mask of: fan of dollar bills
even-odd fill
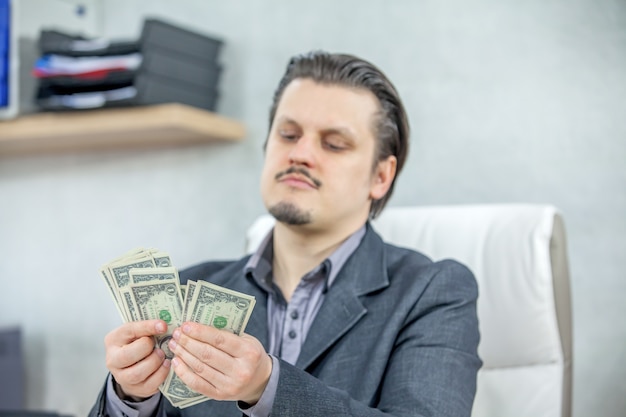
[[[126,322],[155,319],[162,319],[169,325],[166,333],[155,338],[155,346],[161,348],[165,353],[170,360],[174,355],[167,346],[174,330],[184,322],[191,321],[227,330],[239,335],[243,333],[255,304],[255,297],[202,281],[188,281],[186,285],[181,285],[177,271],[167,253],[154,249],[137,248],[130,251],[106,264],[99,270],[107,285],[122,319]],[[169,375],[160,387],[161,392],[175,407],[184,408],[210,399],[192,390],[183,383],[170,367]]]

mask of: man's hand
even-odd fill
[[[246,334],[239,336],[224,330],[191,322],[185,322],[181,327],[174,331],[173,338],[170,342],[170,348],[175,354],[172,364],[176,373],[185,384],[195,391],[203,394],[212,399],[240,401],[253,405],[258,401],[264,391],[272,371],[272,360],[257,339]]]
[[[166,323],[161,320],[148,320],[146,321],[132,322],[124,324],[107,334],[104,340],[106,352],[106,365],[122,392],[118,389],[116,390],[122,399],[141,400],[151,396],[157,392],[159,386],[167,377],[171,361],[165,359],[165,353],[160,349],[155,349],[153,336],[165,333],[167,329]]]

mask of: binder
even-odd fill
[[[140,49],[143,52],[156,47],[164,49],[174,54],[179,54],[183,56],[183,59],[197,60],[201,63],[210,64],[216,61],[224,41],[219,38],[201,34],[172,24],[155,18],[144,19],[144,23],[139,41]]]
[[[170,79],[174,82],[193,84],[189,87],[217,86],[222,70],[221,65],[215,61],[203,63],[195,60],[189,60],[181,59],[181,54],[171,53],[166,49],[155,46],[156,47],[145,48],[142,53],[143,59],[138,72],[141,73],[152,74]]]
[[[56,31],[42,31],[39,44],[43,51],[61,53],[71,57],[110,57],[115,44],[117,49],[126,47],[129,55],[139,52],[142,61],[136,69],[93,72],[86,74],[77,73],[69,75],[51,76],[43,70],[33,72],[40,75],[35,102],[41,109],[57,111],[122,106],[143,105],[176,102],[215,111],[219,96],[219,82],[223,68],[219,61],[219,54],[224,42],[218,38],[198,33],[158,19],[150,18],[145,21],[138,41],[120,41],[110,44],[108,48],[92,49],[96,55],[87,55],[77,49],[75,41],[90,42],[85,38]]]
[[[135,40],[129,40],[111,41],[104,39],[91,39],[75,34],[69,34],[53,29],[42,29],[40,33],[38,44],[39,49],[42,54],[55,54],[74,57],[120,55],[127,54],[139,51],[139,42]]]

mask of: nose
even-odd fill
[[[315,161],[315,140],[311,136],[303,135],[293,144],[290,150],[289,155],[289,161],[291,164],[304,165],[310,167],[314,165]]]

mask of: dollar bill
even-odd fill
[[[179,290],[180,288],[180,280],[176,268],[172,267],[156,267],[152,268],[130,269],[128,272],[130,284],[135,284],[156,281],[161,281],[176,280],[179,284]]]
[[[254,297],[203,281],[188,281],[187,295],[184,310],[184,321],[192,321],[222,329],[241,335],[244,331],[255,304]],[[209,398],[188,388],[172,370],[164,385],[162,392],[176,407],[183,408],[208,400]]]
[[[169,255],[168,254],[164,252],[156,251],[157,252],[152,252],[152,255],[155,263],[157,267],[173,267],[172,262]]]
[[[113,282],[113,278],[109,275],[108,268],[100,268],[100,274],[106,284],[113,299],[116,307],[123,321],[129,321],[127,316],[123,308],[123,301],[119,293]]]
[[[172,359],[174,355],[170,349],[168,343],[175,329],[182,324],[182,316],[183,302],[181,298],[178,279],[164,280],[144,282],[136,284],[130,284],[129,288],[137,310],[137,317],[141,320],[148,320],[159,319],[165,321],[168,327],[166,333],[155,337],[155,342],[156,346],[164,351],[166,358]]]
[[[152,257],[148,255],[145,255],[140,258],[132,258],[127,260],[123,260],[113,264],[108,267],[110,275],[112,277],[114,285],[118,290],[127,286],[130,282],[129,270],[134,269],[149,268],[153,268],[156,266]]]
[[[127,287],[130,282],[130,278],[129,271],[133,269],[150,269],[161,266],[172,266],[170,255],[156,249],[146,249],[139,247],[130,250],[121,256],[112,260],[101,268],[100,272],[115,302],[116,307],[121,316],[124,321],[132,321],[132,319],[125,314],[128,312],[128,300],[122,295],[123,289]]]
[[[183,301],[187,300],[186,299],[187,285],[185,284],[181,284],[180,286],[181,294]],[[183,319],[184,317],[184,309],[183,311]]]
[[[196,392],[187,386],[176,374],[171,367],[170,371],[166,380],[160,389],[163,394],[175,407],[184,408],[187,404],[189,405],[208,400],[210,399],[202,394]]]
[[[209,283],[204,281],[198,281],[195,286],[193,297],[186,319],[198,323],[215,327],[219,329],[227,330],[239,335],[243,334],[246,326],[255,304],[254,297]]]
[[[122,309],[127,322],[138,321],[139,319],[137,308],[134,300],[131,293],[130,288],[127,287],[120,290],[120,295],[122,300],[121,311]]]
[[[188,315],[189,307],[193,298],[194,292],[195,292],[196,282],[188,279],[187,283],[184,300],[183,315],[183,322],[185,321],[189,321]]]
[[[244,331],[255,304],[254,297],[202,281],[187,281],[186,285],[181,285],[177,270],[173,265],[169,254],[154,248],[147,249],[139,247],[132,249],[101,267],[100,275],[105,282],[110,293],[123,320],[127,322],[154,319],[163,319],[169,326],[166,333],[155,338],[155,347],[163,350],[167,358],[171,359],[174,355],[169,348],[168,343],[175,329],[185,321],[192,321],[222,329],[241,335]],[[162,394],[176,407],[185,408],[210,399],[190,389],[170,368],[169,374],[160,387]]]

